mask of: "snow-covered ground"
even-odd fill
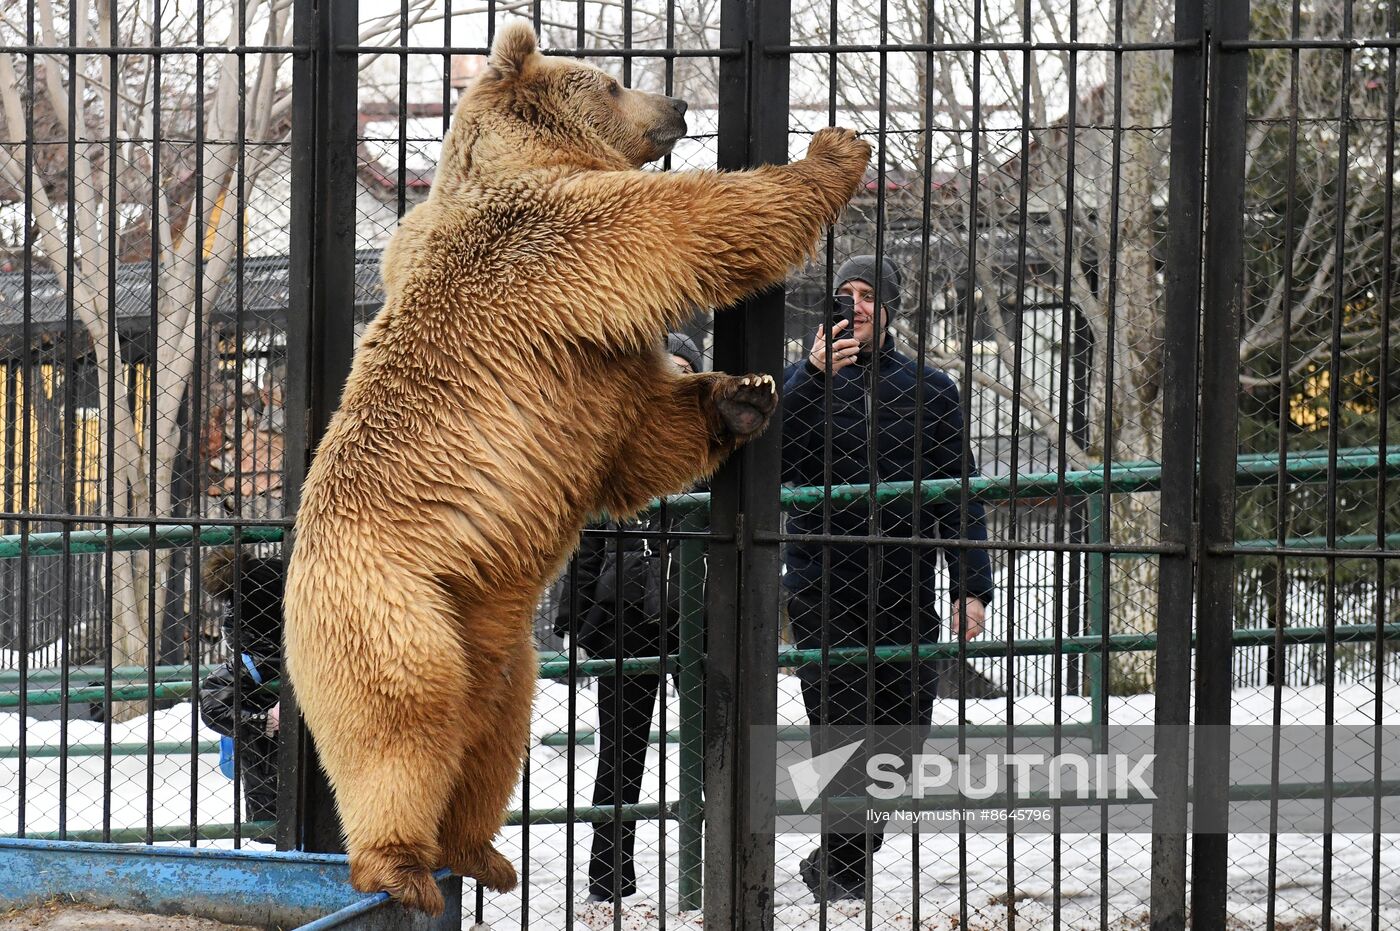
[[[1108,835],[1105,859],[1099,835],[1021,834],[1012,841],[1002,834],[968,833],[963,853],[957,833],[921,834],[915,869],[913,834],[892,833],[875,860],[874,927],[934,931],[1009,927],[1006,903],[1014,897],[1017,928],[1098,928],[1102,909],[1112,928],[1144,928],[1150,873],[1150,836],[1131,834]],[[591,831],[589,826],[537,825],[503,832],[502,851],[523,867],[521,887],[513,894],[486,896],[482,917],[491,928],[569,929],[613,927],[609,909],[582,905]],[[144,827],[149,797],[155,826],[230,822],[233,787],[218,771],[215,755],[200,756],[194,769],[187,753],[157,757],[152,771],[143,756],[115,758],[110,771],[110,816],[113,827]],[[592,745],[577,745],[572,763],[564,746],[542,746],[539,737],[568,729],[568,689],[564,682],[545,681],[538,691],[528,783],[532,809],[564,807],[572,771],[575,804],[588,805],[596,763]],[[663,839],[655,822],[642,822],[637,832],[639,895],[625,906],[622,928],[653,928],[664,908],[668,927],[698,927],[698,916],[675,913],[679,873],[678,825],[668,822]],[[1323,845],[1320,837],[1289,835],[1279,838],[1276,911],[1280,921],[1320,916],[1323,887]],[[1370,927],[1373,840],[1367,836],[1334,836],[1332,868],[1333,927]],[[1230,842],[1231,912],[1241,930],[1265,927],[1269,846],[1265,836],[1235,835]],[[819,928],[819,914],[797,874],[798,862],[816,843],[816,836],[784,834],[777,836],[775,883],[776,927],[795,931]],[[72,831],[100,828],[103,820],[103,758],[72,757],[66,766],[67,826]],[[57,830],[61,779],[59,758],[29,758],[25,778],[25,821],[28,831]],[[1400,838],[1380,837],[1381,927],[1400,927]],[[192,722],[188,703],[154,715],[155,741],[215,740],[217,736]],[[0,834],[18,829],[19,760],[0,759]],[[1286,690],[1283,723],[1323,724],[1323,688]],[[1368,724],[1375,697],[1369,686],[1349,685],[1337,691],[1338,723]],[[1272,712],[1271,690],[1236,691],[1233,720],[1268,722]],[[1109,721],[1125,724],[1151,721],[1153,695],[1111,700]],[[779,676],[781,723],[806,723],[795,678]],[[1015,699],[1017,723],[1050,723],[1055,719],[1053,702],[1034,696]],[[30,720],[25,739],[29,748],[59,746],[60,722]],[[967,721],[985,725],[1005,721],[1006,701],[968,701]],[[104,725],[88,721],[69,721],[68,744],[101,744]],[[829,928],[865,926],[862,906],[831,907],[826,918]],[[140,743],[149,737],[145,718],[113,727],[113,743]],[[577,726],[591,729],[596,718],[591,687],[577,694]],[[667,746],[665,800],[677,800],[678,746]],[[17,714],[0,714],[0,748],[17,746],[20,730]],[[660,800],[659,760],[653,747],[642,801]],[[1062,706],[1063,721],[1088,721],[1087,701],[1067,697]],[[1386,721],[1400,720],[1400,689],[1388,688],[1383,714]],[[958,703],[946,700],[935,711],[936,722],[953,722]],[[678,703],[673,693],[666,700],[666,726],[676,728]],[[1054,890],[1058,885],[1060,918],[1054,923]],[[565,921],[568,902],[574,902],[573,928]],[[965,881],[967,921],[959,914]]]

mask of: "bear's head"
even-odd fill
[[[684,100],[624,87],[605,71],[578,60],[540,55],[536,34],[527,19],[512,19],[501,26],[492,46],[487,68],[474,80],[460,101],[443,155],[438,176],[467,173],[472,162],[512,163],[510,167],[540,167],[571,164],[591,168],[637,167],[666,155],[686,132]]]

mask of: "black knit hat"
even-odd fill
[[[840,266],[833,281],[837,288],[849,281],[856,280],[863,281],[872,287],[876,287],[876,257],[872,255],[858,255],[850,258]],[[882,279],[879,283],[879,297],[883,304],[891,310],[896,310],[900,307],[901,287],[901,277],[898,270],[888,257],[882,257],[881,262],[883,269]]]
[[[690,365],[693,372],[701,372],[703,367],[702,353],[690,337],[682,333],[673,332],[667,334],[667,353],[685,359]]]

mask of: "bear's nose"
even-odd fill
[[[688,109],[688,104],[684,99],[678,98],[668,98],[672,106],[676,111],[678,115],[683,117],[686,113]]]

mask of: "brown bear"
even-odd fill
[[[525,757],[537,665],[530,620],[539,595],[567,561],[590,514],[628,515],[712,472],[730,452],[762,430],[778,400],[771,377],[679,373],[663,354],[660,336],[700,307],[723,307],[782,280],[814,247],[860,184],[871,149],[850,130],[822,129],[800,162],[739,172],[641,172],[686,132],[683,101],[624,88],[604,71],[576,61],[542,56],[529,23],[519,19],[501,27],[484,70],[457,105],[429,198],[405,217],[383,255],[384,307],[364,334],[339,406],[303,487],[286,592],[286,651],[292,683],[335,793],[356,890],[386,890],[408,906],[437,914],[444,904],[430,873],[443,865],[497,891],[515,886],[514,867],[492,846]]]

